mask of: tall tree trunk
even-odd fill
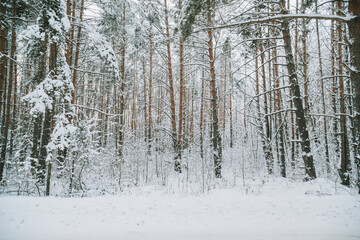
[[[308,93],[308,66],[307,53],[308,55],[307,48],[307,32],[306,19],[302,19],[302,48],[303,46],[302,53],[302,60],[303,68],[304,84],[303,82],[304,90],[304,102],[305,108],[304,106],[305,116],[308,117],[309,106]],[[302,14],[305,14],[305,0],[302,0],[301,7],[302,10],[301,11]]]
[[[148,152],[149,156],[151,154],[152,138],[152,88],[153,68],[153,46],[152,33],[150,29],[149,42],[149,48],[150,54],[149,52],[150,57],[149,62],[149,81],[148,100],[148,134],[147,138],[148,142]]]
[[[136,125],[137,119],[137,79],[138,69],[137,65],[138,65],[137,53],[136,53],[134,61],[135,61],[134,66],[134,76],[133,83],[132,102],[132,107],[131,112],[132,110],[131,123],[131,131],[134,137],[134,140],[136,140],[137,132],[137,123]]]
[[[280,163],[280,168],[281,176],[285,178],[286,176],[286,162],[284,136],[284,126],[283,117],[280,112],[279,112],[276,124],[278,128],[279,137],[279,141]],[[276,45],[277,43],[275,39],[273,42],[274,49],[273,50],[274,67],[273,65],[274,70],[275,88],[279,88],[280,86],[280,82],[278,65],[277,58],[277,50]],[[279,89],[274,93],[275,95],[275,101],[276,111],[281,111],[281,90]],[[272,32],[275,37],[275,28],[273,28]]]
[[[338,43],[338,68],[339,80],[340,102],[340,130],[341,158],[341,162],[339,172],[340,177],[343,185],[349,186],[350,184],[351,165],[350,158],[349,146],[347,129],[346,122],[346,118],[345,95],[345,90],[343,72],[343,56],[342,46],[343,36],[342,27],[342,23],[338,23],[337,27]],[[338,1],[337,5],[339,10],[342,10],[342,3]]]
[[[123,24],[122,25],[122,34],[123,34],[120,48],[121,56],[121,81],[120,86],[119,109],[119,145],[118,149],[119,163],[119,185],[121,184],[122,172],[122,167],[124,163],[123,154],[124,156],[124,143],[125,137],[124,133],[125,123],[125,91],[126,73],[125,69],[126,53],[126,45],[127,43],[125,27],[126,15],[126,6],[124,2],[123,4],[123,10],[121,19]]]
[[[77,72],[80,50],[80,45],[82,26],[81,28],[81,24],[78,29],[75,48],[75,55],[73,72],[72,79],[72,83],[74,88],[72,92],[71,93],[71,105],[75,106],[76,102],[76,94],[77,76]],[[73,186],[73,181],[75,169],[74,167],[76,158],[72,158],[71,162],[69,192],[71,193]],[[72,58],[73,52],[73,48],[70,41],[70,43],[66,45],[68,46],[67,53],[69,54],[66,59],[67,59],[67,63],[71,66],[73,57]],[[84,0],[81,0],[80,13],[79,20],[80,18],[80,23],[82,23],[83,19],[84,5]],[[62,152],[63,157],[59,158],[60,160],[60,164],[64,164],[67,152],[68,152],[66,148]],[[75,1],[73,1],[73,15],[71,21],[74,21],[75,13]],[[74,28],[73,26],[70,32],[70,39],[74,39]],[[68,116],[70,124],[72,121],[73,123],[73,120],[72,116]]]
[[[357,0],[349,0],[348,12],[354,16],[351,20],[347,22],[349,29],[349,33],[351,41],[350,50],[351,60],[351,64],[352,68],[350,72],[350,79],[354,89],[354,129],[356,136],[356,148],[355,159],[357,167],[358,175],[357,183],[360,195],[360,132],[360,73],[360,12],[360,2]]]
[[[71,103],[72,105],[76,104],[76,99],[75,94],[76,96],[77,75],[78,62],[79,60],[81,35],[82,29],[81,25],[79,25],[78,28],[77,36],[76,41],[75,53],[74,68],[72,78],[72,82],[74,89],[72,92],[72,96]],[[84,0],[81,0],[80,13],[80,15],[79,18],[81,24],[83,20],[84,4]],[[67,47],[71,47],[71,49],[67,49],[70,54],[69,59],[71,60],[71,56],[73,51],[72,48],[69,44]],[[71,66],[71,61],[70,63],[69,66]]]
[[[54,110],[55,109],[48,106],[46,106],[45,109],[44,119],[43,124],[41,141],[40,146],[39,156],[38,175],[38,180],[43,181],[45,177],[46,166],[47,150],[47,146],[50,141],[51,127],[52,117]],[[57,43],[55,42],[51,42],[50,45],[49,68],[49,74],[53,79],[56,75],[57,49]],[[49,93],[48,91],[47,93],[54,101],[54,93],[52,89]]]
[[[183,145],[182,140],[183,130],[184,106],[184,97],[185,93],[184,84],[184,43],[182,38],[180,38],[179,43],[179,50],[180,70],[179,68],[180,74],[180,89],[179,108],[179,119],[178,136],[179,154],[180,160],[181,158],[181,154],[183,149]],[[181,12],[182,8],[182,0],[179,0],[178,5],[179,3],[179,9]]]
[[[175,153],[174,166],[174,170],[180,173],[181,173],[181,166],[179,160],[181,156],[181,155],[178,142],[176,126],[175,100],[174,89],[172,66],[171,57],[170,35],[169,27],[168,12],[167,4],[167,0],[164,0],[165,10],[165,14],[166,36],[167,53],[168,69],[168,74],[170,89],[170,96],[171,112],[171,116],[172,134],[173,148]]]
[[[218,104],[216,83],[215,66],[214,50],[213,43],[213,36],[212,29],[208,29],[208,48],[210,71],[211,104],[212,118],[212,144],[213,152],[214,168],[215,178],[222,178],[221,172],[222,166],[222,151],[221,138],[219,130],[218,111]],[[212,19],[213,9],[215,3],[214,0],[207,0],[207,5],[208,9],[207,16],[207,22],[210,27],[213,23]]]
[[[32,143],[31,158],[31,166],[33,167],[32,171],[33,175],[39,168],[41,169],[40,165],[39,156],[39,146],[41,135],[41,128],[42,124],[43,114],[39,113],[35,113],[33,117],[33,124],[34,122],[33,131]],[[45,80],[46,76],[47,55],[48,41],[49,41],[47,32],[46,34],[45,32],[45,36],[43,41],[41,41],[40,52],[40,57],[38,70],[35,80],[36,78],[35,84],[39,84],[43,81]],[[43,172],[42,176],[43,178],[44,174]],[[43,170],[45,170],[45,165],[44,168]]]
[[[297,145],[295,139],[296,133],[295,128],[295,124],[294,111],[291,111],[290,113],[291,127],[291,165],[293,169],[294,169],[296,165],[296,161],[295,158]],[[298,21],[296,18],[295,23],[295,45],[294,62],[296,70],[297,70],[298,60],[298,34]],[[299,4],[298,0],[296,0],[296,14],[298,14],[299,8]],[[291,89],[290,90],[289,96],[290,94],[290,99],[292,99],[293,95],[293,93]],[[290,101],[290,109],[293,109],[293,101]]]
[[[67,34],[66,45],[65,55],[66,61],[69,66],[71,66],[72,62],[71,63],[71,58],[70,58],[72,54],[73,47],[72,46],[72,37],[71,32],[70,30]],[[67,0],[66,3],[66,14],[70,22],[72,23],[74,20],[71,15],[72,13],[72,8],[76,7],[75,6],[71,4],[71,0]],[[73,28],[73,26],[70,27]]]
[[[301,140],[302,155],[305,167],[305,171],[307,178],[312,179],[316,178],[315,165],[314,167],[313,156],[311,150],[309,134],[306,124],[305,114],[299,85],[297,71],[296,73],[295,67],[291,41],[290,30],[289,24],[287,20],[283,20],[281,26],[282,24],[282,32],[283,36],[284,46],[286,57],[286,65],[288,72],[290,80],[291,87],[293,94],[293,100],[295,107],[296,121],[298,128],[299,133]],[[280,11],[284,14],[287,14],[287,10],[284,9],[284,0],[281,0],[283,9]]]
[[[16,44],[16,27],[15,29],[16,21],[16,0],[12,0],[12,14],[13,18],[12,20],[11,41],[10,56],[9,67],[9,71],[7,84],[6,105],[6,110],[4,114],[5,114],[5,125],[1,127],[5,128],[4,129],[3,134],[1,140],[2,141],[1,158],[4,162],[6,159],[6,155],[8,143],[8,134],[10,126],[10,119],[12,116],[10,112],[11,108],[11,100],[13,84],[15,82],[14,77],[16,78],[16,75],[14,75],[14,70],[15,62],[12,60],[15,58]],[[0,171],[2,171],[1,168]],[[1,182],[1,177],[0,180]]]
[[[332,80],[332,96],[333,114],[336,115],[337,113],[337,96],[338,90],[336,72],[336,67],[335,58],[336,52],[335,50],[336,46],[335,35],[336,37],[335,30],[335,22],[333,19],[331,22],[331,52]],[[335,118],[333,118],[333,132],[335,133],[334,137],[335,145],[336,159],[338,159],[339,149],[339,142],[337,132],[338,134],[338,120]],[[335,10],[334,12],[335,6],[334,1],[332,4],[332,13],[334,16]]]
[[[204,149],[204,124],[205,104],[204,97],[205,93],[205,71],[204,67],[202,67],[201,74],[201,87],[200,106],[200,120],[199,124],[200,132],[200,140],[199,138],[200,144],[200,150],[201,164],[201,168],[202,174],[201,172],[202,178],[202,191],[205,192],[205,168]],[[202,58],[204,63],[204,55]]]
[[[234,144],[233,129],[233,125],[232,100],[233,88],[232,69],[232,65],[231,52],[232,50],[230,45],[229,43],[228,54],[228,71],[229,83],[231,86],[229,97],[229,115],[230,141],[230,148],[233,148]],[[245,107],[244,110],[244,126],[246,129],[245,111]],[[245,103],[245,100],[244,101]]]
[[[0,112],[2,111],[3,107],[5,87],[5,81],[7,73],[7,56],[6,58],[7,50],[7,40],[6,13],[6,8],[7,0],[1,0],[0,9],[0,53],[3,53],[0,57]],[[0,181],[2,181],[5,162],[5,158],[1,158],[0,161]],[[1,137],[3,137],[3,134],[1,134]]]
[[[148,135],[149,131],[149,125],[148,118],[147,113],[148,115],[147,108],[148,104],[147,103],[147,94],[148,90],[147,89],[146,76],[145,59],[143,59],[143,75],[144,93],[143,91],[144,97],[144,135],[145,141],[148,145],[148,149],[145,160],[145,181],[147,184],[148,180],[148,165],[150,152],[149,147],[150,144],[149,143]],[[138,182],[138,180],[136,184],[137,186]]]
[[[265,61],[265,55],[264,51],[263,44],[264,43],[260,42],[260,54],[261,72],[263,85],[264,107],[265,114],[264,118],[265,122],[265,134],[264,138],[266,146],[266,154],[265,152],[266,157],[266,161],[269,174],[272,174],[273,172],[274,159],[273,157],[271,143],[271,131],[270,122],[268,114],[268,97],[266,93],[267,89],[266,82]],[[262,38],[262,32],[260,27],[260,33],[259,37]]]
[[[316,27],[317,41],[318,49],[319,69],[320,77],[321,91],[321,95],[322,107],[324,118],[323,116],[324,122],[324,141],[325,153],[326,171],[328,175],[331,173],[330,162],[329,152],[328,135],[327,119],[326,114],[325,90],[324,86],[323,71],[322,61],[321,46],[319,24],[317,19],[316,21]],[[316,13],[317,11],[317,7],[318,1],[316,1]]]

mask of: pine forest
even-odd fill
[[[80,0],[0,0],[0,214],[16,196],[74,198],[96,198],[100,196],[122,196],[158,191],[168,196],[179,195],[206,196],[223,191],[239,191],[243,194],[262,195],[262,189],[285,185],[288,193],[297,186],[320,186],[321,190],[305,191],[306,195],[344,195],[352,199],[357,210],[352,210],[353,235],[359,237],[360,205],[360,0]],[[131,238],[126,236],[122,239],[154,239],[150,238]],[[178,239],[204,239],[182,237]],[[0,224],[6,220],[0,216]]]

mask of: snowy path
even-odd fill
[[[53,240],[68,239],[105,240],[109,239],[124,240],[183,240],[187,239],[198,240],[234,240],[271,239],[282,240],[301,239],[312,240],[332,239],[336,240],[349,239],[360,239],[360,197],[345,195],[321,196],[304,194],[305,189],[297,190],[297,185],[285,191],[275,185],[265,188],[260,195],[246,195],[237,189],[227,190],[216,190],[208,195],[199,197],[191,196],[167,195],[160,192],[138,195],[97,197],[89,198],[76,198],[0,197],[0,239],[7,240],[25,239],[30,240]]]

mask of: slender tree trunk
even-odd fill
[[[271,174],[269,170],[270,169],[270,163],[272,163],[272,156],[268,154],[271,153],[267,148],[266,137],[266,133],[265,135],[264,130],[263,121],[261,121],[261,116],[260,95],[260,89],[259,70],[258,47],[258,43],[256,42],[255,50],[256,54],[255,65],[256,73],[255,71],[256,88],[256,92],[257,98],[256,96],[256,101],[257,115],[258,113],[257,120],[257,126],[259,133],[261,137],[261,141],[265,159],[266,166],[268,170],[269,174]]]
[[[8,31],[6,24],[7,21],[6,16],[7,16],[6,11],[7,0],[1,0],[0,9],[0,51],[3,55],[0,56],[0,109],[2,109],[3,105],[3,96],[5,92],[5,81],[7,73],[7,29]]]
[[[42,167],[39,166],[40,163],[39,158],[39,146],[41,135],[41,131],[42,121],[43,117],[41,113],[36,113],[33,117],[33,121],[34,125],[33,130],[32,147],[31,154],[31,164],[33,168],[32,173],[35,173],[35,168],[36,170]],[[43,41],[41,41],[40,52],[40,57],[38,70],[39,69],[37,73],[36,78],[35,84],[39,84],[43,81],[45,80],[46,76],[47,55],[48,41],[48,34],[46,33]],[[47,28],[46,25],[45,28]],[[45,170],[45,165],[44,168]]]
[[[136,122],[137,114],[137,77],[138,69],[137,64],[138,66],[137,52],[134,61],[135,61],[134,66],[134,76],[133,83],[132,102],[132,107],[131,126],[131,130],[134,137],[134,140],[136,140],[137,132],[137,126]]]
[[[122,34],[123,34],[120,48],[121,58],[121,81],[120,86],[119,109],[119,140],[118,144],[119,144],[118,148],[119,164],[119,185],[121,184],[122,172],[122,167],[124,163],[124,157],[123,159],[124,151],[124,143],[125,137],[124,133],[125,123],[125,91],[126,73],[125,69],[126,53],[126,40],[127,42],[125,29],[126,13],[126,6],[123,2],[122,23],[123,23],[122,28]]]
[[[282,31],[285,51],[287,64],[286,64],[290,80],[291,86],[293,93],[293,100],[295,107],[296,121],[298,128],[299,133],[301,140],[302,155],[305,167],[307,178],[312,179],[316,178],[315,165],[314,167],[313,157],[310,144],[309,133],[306,124],[305,114],[304,110],[303,105],[297,73],[295,69],[294,59],[292,51],[292,47],[290,33],[290,29],[288,21],[284,20],[282,23]],[[285,14],[288,12],[283,8],[281,13]],[[284,0],[282,0],[282,5],[284,8]]]
[[[328,129],[327,125],[328,125],[327,121],[326,112],[325,91],[324,85],[323,72],[322,60],[321,47],[320,35],[319,26],[318,20],[316,20],[316,30],[317,38],[318,50],[319,68],[320,78],[321,90],[321,94],[322,108],[324,116],[324,141],[325,153],[326,171],[328,175],[331,173],[330,162],[329,152],[328,135]],[[317,11],[317,0],[316,2],[316,13]]]
[[[336,53],[335,51],[336,46],[335,37],[335,22],[333,19],[331,22],[331,56],[332,76],[332,96],[333,114],[336,115],[337,113],[337,95],[338,91],[337,88],[338,88],[337,84],[336,69],[335,57]],[[337,132],[338,134],[338,120],[334,118],[333,119],[333,132],[336,134],[334,135],[335,145],[336,159],[338,159],[339,149],[339,142]],[[333,1],[332,6],[332,13],[334,16],[335,10],[334,12],[335,5]]]
[[[75,55],[73,72],[72,79],[72,83],[74,88],[72,92],[71,93],[71,105],[75,105],[76,103],[76,94],[77,76],[77,72],[80,50],[80,45],[82,26],[81,28],[81,24],[78,28],[75,49]],[[75,158],[72,158],[70,172],[71,172],[70,176],[70,180],[69,191],[71,193],[73,186],[73,181],[75,169]],[[70,43],[66,46],[70,49],[67,49],[68,54],[69,54],[67,58],[67,63],[71,66],[73,57],[72,59],[73,49],[70,41]],[[80,24],[83,20],[84,4],[84,0],[81,0],[80,13]],[[67,152],[68,152],[66,148],[62,152],[64,157],[60,158],[60,164],[64,164]],[[70,32],[70,39],[74,39],[74,28],[73,26]],[[69,116],[69,123],[73,122],[72,116]],[[75,16],[75,9],[73,9],[73,19]],[[73,3],[73,8],[75,8],[75,0]],[[71,20],[74,21],[74,19]]]
[[[74,89],[72,92],[72,96],[71,103],[72,105],[76,104],[76,99],[75,94],[76,96],[77,75],[78,61],[79,61],[80,47],[81,36],[82,28],[81,26],[78,26],[78,29],[76,41],[75,57],[74,64],[74,68],[73,72],[72,81],[74,88]],[[84,0],[81,0],[80,15],[79,20],[80,18],[80,24],[83,20],[84,4]],[[68,50],[71,54],[72,56],[72,50]]]
[[[338,43],[338,68],[339,80],[340,102],[340,130],[341,158],[341,162],[339,172],[340,177],[343,185],[349,186],[350,184],[351,165],[349,148],[348,137],[346,122],[346,118],[345,95],[345,90],[343,72],[343,59],[342,42],[343,40],[342,23],[338,23],[337,27]],[[342,6],[341,1],[337,3],[339,11],[342,10]]]
[[[303,19],[302,22],[302,48],[303,46],[302,53],[302,62],[303,66],[304,84],[303,82],[304,90],[304,105],[305,117],[308,117],[309,106],[308,93],[308,66],[307,53],[308,55],[307,48],[307,32],[306,19]],[[304,0],[302,0],[302,2],[301,6],[302,10],[301,13],[304,14],[305,14],[305,4]]]
[[[291,111],[290,113],[291,129],[291,165],[293,169],[294,169],[296,165],[296,161],[295,158],[297,145],[295,141],[295,137],[296,133],[295,128],[295,124],[294,111]],[[297,71],[298,59],[298,33],[298,21],[296,18],[295,23],[295,44],[294,61],[295,67]],[[299,6],[298,0],[296,0],[296,14],[298,14],[299,9],[298,5]],[[290,109],[293,109],[294,106],[293,101],[290,101]],[[291,89],[290,90],[289,96],[290,94],[290,99],[292,99],[293,95],[293,93]]]
[[[145,124],[144,131],[145,129],[144,133],[145,141],[148,145],[148,150],[146,155],[145,164],[145,181],[147,184],[148,180],[148,163],[149,159],[148,159],[150,154],[149,147],[150,143],[149,142],[148,136],[149,130],[149,125],[148,118],[147,113],[148,115],[147,108],[148,104],[147,103],[147,94],[148,90],[147,89],[146,76],[145,59],[143,59],[143,75],[144,93],[143,91],[144,97],[144,126]],[[138,184],[137,182],[136,186]]]
[[[200,131],[200,154],[202,162],[203,162],[204,158],[204,120],[205,104],[204,100],[205,90],[205,72],[204,67],[202,67],[201,76],[201,82],[202,80],[201,87],[200,114],[200,121],[199,125]]]
[[[264,99],[264,108],[265,114],[264,118],[265,122],[265,134],[264,138],[266,146],[265,148],[266,150],[266,154],[265,152],[266,157],[266,161],[269,174],[272,174],[273,172],[274,158],[272,153],[271,140],[271,131],[270,122],[268,114],[268,97],[266,93],[267,89],[266,82],[265,61],[265,55],[262,41],[260,44],[260,54],[261,72],[263,84],[263,88],[264,94],[263,93]],[[259,37],[262,38],[262,33],[260,29],[260,33]]]
[[[149,48],[150,54],[149,52],[150,57],[149,62],[149,81],[148,100],[148,134],[147,138],[148,142],[148,152],[149,156],[151,154],[152,138],[152,88],[153,68],[153,46],[152,33],[150,33],[149,38]]]
[[[216,83],[214,51],[213,42],[213,36],[212,29],[208,29],[208,49],[210,69],[210,77],[211,99],[212,121],[212,144],[213,152],[214,168],[215,178],[222,178],[221,172],[222,166],[222,151],[221,138],[219,130],[218,111],[218,104]],[[207,17],[208,25],[210,26],[213,24],[212,19],[212,14],[213,7],[215,3],[213,0],[207,0],[207,4],[208,10]]]
[[[18,125],[17,114],[17,103],[18,93],[17,74],[17,66],[18,65],[14,64],[14,85],[13,104],[12,118],[11,127],[10,146],[9,153],[11,157],[13,154],[13,150],[14,146],[13,141],[14,143],[15,130]],[[14,59],[16,59],[16,56],[14,56]],[[16,48],[16,45],[15,46]]]
[[[171,57],[170,35],[169,26],[168,15],[167,0],[164,0],[165,10],[165,14],[166,36],[167,53],[168,67],[168,74],[170,89],[170,94],[171,114],[172,136],[173,146],[175,154],[174,165],[174,170],[177,172],[181,173],[181,166],[179,160],[181,156],[178,141],[176,126],[175,100],[174,89],[172,66]]]
[[[65,55],[66,61],[69,66],[71,66],[70,56],[72,55],[72,40],[73,40],[71,35],[71,31],[70,30],[67,34],[66,45]],[[71,0],[67,0],[66,3],[66,14],[70,22],[73,22],[73,18],[71,16],[72,11],[72,7],[76,7],[71,5]]]
[[[54,107],[52,108],[48,106],[46,106],[45,110],[43,126],[42,130],[42,134],[40,147],[39,156],[38,177],[40,181],[43,181],[45,177],[46,166],[47,150],[47,146],[50,141],[51,128],[52,116],[54,111]],[[51,77],[55,77],[56,75],[57,49],[57,43],[55,42],[51,42],[50,45],[49,68],[49,73]],[[54,98],[53,94],[53,89],[51,91],[46,93],[52,98],[53,100]]]
[[[2,114],[5,114],[5,125],[1,127],[5,128],[4,129],[3,134],[1,139],[2,143],[1,156],[1,160],[5,161],[6,159],[6,155],[8,144],[8,134],[10,126],[10,119],[12,116],[10,111],[11,109],[11,100],[13,84],[15,82],[14,78],[14,76],[16,80],[16,75],[14,73],[14,68],[15,64],[13,60],[15,58],[16,44],[16,27],[15,29],[16,23],[16,0],[12,0],[12,14],[13,18],[12,20],[11,41],[10,56],[9,67],[9,71],[7,84],[6,105],[6,111]],[[0,169],[1,173],[4,170]],[[0,178],[1,182],[2,178]]]
[[[351,41],[350,50],[351,60],[351,64],[352,68],[350,72],[350,79],[353,86],[354,92],[354,129],[356,136],[356,146],[355,159],[357,167],[357,174],[358,176],[357,183],[360,195],[360,73],[359,75],[360,69],[360,2],[357,0],[350,0],[349,2],[348,9],[349,13],[356,17],[347,22]]]
[[[0,112],[2,111],[3,107],[5,88],[5,84],[7,72],[7,56],[6,58],[7,50],[7,27],[5,26],[6,22],[6,8],[7,0],[1,0],[0,9],[0,53],[5,54],[0,56]],[[5,162],[5,158],[1,158],[0,161],[0,181],[4,180],[3,179],[3,174]],[[1,131],[1,138],[5,138],[3,137],[3,131]],[[3,142],[4,141],[0,138],[1,142]],[[1,126],[1,129],[3,129],[3,126]]]
[[[228,54],[228,58],[229,64],[228,62],[229,83],[231,86],[229,97],[229,114],[230,140],[230,148],[233,148],[234,144],[233,129],[233,122],[232,103],[233,86],[232,73],[232,69],[231,50],[232,52],[231,47],[229,44]],[[245,111],[245,107],[244,110],[244,126],[246,129]]]
[[[183,127],[184,109],[183,111],[184,105],[184,97],[185,93],[184,84],[184,43],[182,38],[180,38],[179,45],[179,50],[180,70],[179,68],[180,74],[180,90],[179,109],[179,116],[178,135],[178,136],[179,156],[181,160],[181,156],[183,148],[182,138],[183,136]],[[178,1],[180,12],[182,9],[182,0]]]
[[[279,138],[279,142],[280,164],[280,168],[281,176],[285,178],[286,176],[286,162],[284,136],[284,126],[283,117],[280,112],[277,117],[277,122],[276,124],[278,128]],[[275,88],[279,88],[280,86],[279,70],[278,69],[277,55],[276,40],[274,40],[273,45],[274,47],[273,51],[274,67],[273,65],[274,70]],[[276,97],[275,96],[275,101],[276,111],[280,111],[281,109],[281,90],[279,89],[274,93]],[[275,29],[273,29],[273,36],[275,32]]]

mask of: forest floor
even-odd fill
[[[58,240],[62,239],[87,240],[106,240],[110,239],[123,240],[240,240],[266,239],[286,240],[299,239],[314,240],[331,239],[335,240],[350,239],[360,239],[360,196],[353,190],[342,188],[324,179],[303,183],[293,183],[280,179],[276,179],[264,184],[255,183],[246,187],[237,187],[229,189],[217,189],[201,195],[172,193],[159,190],[154,190],[150,187],[116,196],[109,196],[78,198],[0,196],[0,240],[16,240],[20,239],[35,240]]]

